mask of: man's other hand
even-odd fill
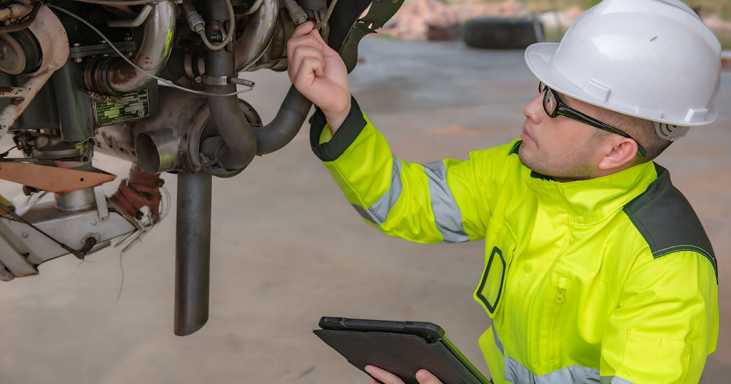
[[[365,369],[375,380],[371,383],[376,384],[380,383],[385,384],[406,384],[400,378],[382,369],[370,365],[365,367]],[[432,374],[426,370],[422,369],[416,373],[416,378],[419,384],[443,384],[440,380]]]
[[[288,64],[288,73],[291,81],[295,88],[314,104],[322,110],[330,126],[335,130],[342,124],[350,110],[351,98],[348,81],[347,69],[339,54],[327,45],[312,22],[307,22],[297,27],[287,44]]]

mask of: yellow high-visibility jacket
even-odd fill
[[[716,349],[719,325],[716,261],[704,229],[686,199],[672,186],[668,172],[654,163],[645,163],[605,177],[573,182],[558,182],[531,172],[518,158],[519,141],[470,153],[468,160],[445,160],[423,165],[400,160],[393,155],[385,138],[369,121],[353,99],[352,111],[333,137],[319,111],[312,119],[311,139],[313,150],[322,160],[349,201],[364,218],[385,233],[419,243],[485,241],[484,269],[473,296],[492,321],[492,326],[478,340],[495,383],[699,383],[707,356]]]

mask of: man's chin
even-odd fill
[[[523,165],[534,171],[536,171],[535,167],[535,163],[533,162],[529,152],[530,151],[526,149],[524,145],[521,145],[520,149],[519,147],[518,155]]]
[[[552,177],[551,172],[543,167],[540,166],[540,162],[531,157],[529,150],[521,146],[518,153],[521,163],[535,173],[541,175],[545,176]]]

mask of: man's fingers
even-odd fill
[[[295,37],[290,39],[287,44],[287,57],[292,58],[295,53],[295,51],[301,47],[307,47],[322,51],[323,51],[322,45],[311,35],[304,35],[306,36]]]
[[[298,68],[297,73],[297,77],[306,76],[309,78],[310,76],[317,77],[322,76],[323,70],[323,61],[316,58],[306,57],[302,59],[301,63]]]
[[[326,57],[337,56],[339,57],[339,53],[336,51],[331,47],[329,45],[323,38],[317,30],[314,30],[310,35],[314,36],[314,39],[318,41],[318,42],[323,48],[323,52]]]
[[[366,372],[370,374],[374,378],[384,384],[405,384],[400,378],[393,374],[377,367],[369,365],[365,367]]]
[[[334,52],[332,49],[320,34],[318,30],[313,30],[310,34],[316,41],[322,45],[324,49]]]
[[[442,384],[440,380],[435,376],[428,371],[427,370],[421,369],[416,374],[416,378],[419,384]]]
[[[307,58],[318,59],[316,60],[324,61],[324,57],[321,51],[317,49],[306,46],[297,47],[293,53],[293,55],[290,59],[291,68],[296,69],[300,67],[302,61]]]
[[[309,21],[298,26],[295,30],[292,36],[295,37],[305,35],[309,33],[313,30],[315,25],[313,22]]]
[[[312,85],[316,77],[323,75],[323,63],[321,60],[312,58],[303,58],[299,66],[295,69],[294,84],[301,89],[306,89]]]

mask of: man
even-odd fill
[[[720,44],[689,7],[677,0],[606,0],[587,12],[558,44],[539,43],[526,50],[526,63],[540,82],[536,95],[525,107],[522,140],[470,153],[469,160],[445,160],[424,165],[407,162],[394,157],[386,141],[351,98],[344,64],[309,24],[298,28],[288,45],[289,73],[295,87],[320,108],[312,120],[311,144],[352,205],[368,221],[387,234],[418,242],[459,242],[484,239],[486,243],[483,273],[473,295],[492,321],[492,327],[478,340],[495,383],[524,383],[698,383],[707,357],[716,348],[718,329],[717,271],[712,247],[693,209],[670,181],[669,172],[651,161],[689,128],[713,123],[717,115],[715,101],[720,79]],[[400,379],[373,366],[366,371],[385,384],[401,383]],[[417,374],[418,383],[439,383],[438,379],[424,369]]]

